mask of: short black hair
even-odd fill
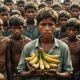
[[[77,29],[78,31],[80,28],[80,21],[76,18],[69,18],[71,19],[67,20],[66,25],[66,29],[68,27]]]
[[[58,13],[59,17],[58,19],[62,18],[60,17],[65,17],[69,19],[70,17],[71,19],[71,14],[67,11],[65,10],[63,10]]]
[[[9,8],[7,6],[3,5],[1,6],[0,7],[0,13],[5,12],[9,12]]]
[[[28,9],[33,8],[36,12],[37,10],[37,5],[36,4],[32,2],[28,2],[25,6],[24,9],[25,7],[25,11]]]
[[[73,8],[78,8],[80,11],[80,5],[76,3],[74,3],[70,6],[70,10]]]
[[[53,4],[52,8],[55,9],[53,8],[58,7],[62,8],[62,5],[58,3],[54,3],[56,4]]]
[[[17,0],[17,5],[21,4],[25,4],[25,1],[23,0],[19,0],[18,2]]]
[[[23,26],[24,21],[23,17],[15,15],[14,15],[10,17],[9,22],[10,28],[13,26],[18,26],[22,25]]]
[[[58,15],[56,11],[51,8],[47,7],[40,9],[37,14],[36,18],[37,20],[38,25],[39,24],[41,20],[49,18],[51,18],[55,23],[56,24],[58,17]]]
[[[9,3],[13,3],[13,1],[11,0],[4,0],[4,4]]]

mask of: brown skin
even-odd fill
[[[54,45],[52,45],[54,42],[53,32],[54,32],[56,25],[55,27],[55,23],[50,19],[52,18],[49,18],[41,20],[39,24],[38,23],[38,28],[41,35],[40,38],[40,47],[42,47],[43,48],[45,52],[49,52],[50,48]],[[48,71],[47,71],[42,72],[44,71],[40,72],[35,71],[37,72],[33,71],[34,72],[27,71],[23,71],[19,74],[22,76],[27,77],[39,76],[44,77],[54,77],[63,78],[67,78],[71,76],[70,73],[66,72],[61,73],[56,71],[50,71],[52,72]]]
[[[7,38],[3,36],[2,37],[3,27],[3,23],[0,23],[0,73],[4,73],[5,71],[5,65],[6,59],[5,59],[7,47],[10,40]]]
[[[10,43],[8,44],[10,44],[8,48],[8,51],[7,56],[11,56],[8,58],[11,60],[10,65],[11,63],[11,67],[10,67],[7,65],[9,76],[10,74],[10,80],[12,80],[12,77],[13,73],[16,73],[16,69],[19,62],[19,61],[21,54],[23,48],[25,44],[31,41],[31,39],[30,38],[26,38],[23,36],[22,35],[23,27],[21,26],[16,26],[18,27],[14,26],[11,28],[11,30],[13,34],[14,35],[12,35],[8,38],[10,38]],[[7,58],[7,62],[8,64],[8,60]],[[12,73],[12,74],[11,75],[11,73]]]
[[[63,40],[63,41],[67,43],[70,49],[71,56],[72,60],[72,64],[73,66],[74,72],[76,72],[80,70],[79,62],[78,59],[79,61],[80,49],[80,40],[77,39],[76,36],[78,32],[78,30],[74,28],[68,28],[67,30],[68,38],[61,39]]]

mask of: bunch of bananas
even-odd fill
[[[59,63],[60,63],[59,59],[59,55],[50,55],[42,51],[38,51],[37,53],[32,53],[30,57],[25,58],[26,61],[27,59],[28,64],[33,68],[37,70],[43,70],[56,69],[57,68]]]

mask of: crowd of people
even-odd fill
[[[0,80],[79,80],[80,78],[80,4],[74,3],[73,4],[72,0],[64,0],[64,2],[62,3],[54,3],[54,1],[52,0],[45,0],[45,2],[42,2],[39,4],[35,2],[29,1],[31,2],[25,2],[24,0],[20,0],[15,3],[11,0],[4,0],[4,4],[0,4]],[[33,53],[35,53],[40,49],[42,49],[44,52],[49,54],[50,55],[57,55],[61,56],[59,58],[60,62],[57,69],[52,71],[48,70],[40,71],[35,70],[33,71],[29,70],[28,67],[27,63],[25,60],[25,58],[30,56],[32,52]]]

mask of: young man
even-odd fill
[[[48,7],[52,7],[53,3],[53,0],[45,0],[45,3],[47,3]]]
[[[3,36],[9,36],[11,34],[9,30],[9,18],[10,16],[8,7],[4,6],[0,6],[0,19],[1,17],[4,23],[3,28],[4,26],[4,31]]]
[[[22,36],[23,28],[24,19],[20,16],[17,16],[15,15],[11,17],[9,21],[10,27],[12,34],[10,37],[9,35],[10,41],[8,48],[7,59],[6,64],[7,62],[7,70],[9,77],[8,75],[8,80],[11,79],[9,80],[16,80],[16,76],[15,78],[14,73],[18,78],[17,70],[17,68],[16,70],[19,61],[22,50],[25,44],[31,41],[31,39],[27,37],[26,38],[23,34]],[[11,66],[8,65],[9,62]],[[11,62],[8,61],[9,59],[10,61]],[[13,76],[13,79],[12,78]]]
[[[5,76],[6,70],[6,64],[5,66],[6,62],[6,59],[5,59],[7,47],[10,40],[2,35],[3,33],[4,28],[3,30],[3,24],[4,24],[1,18],[0,19],[0,73],[2,73],[5,77],[6,75]]]
[[[38,31],[37,28],[37,20],[35,18],[37,12],[37,8],[35,4],[32,2],[28,2],[25,6],[25,14],[26,18],[24,24],[24,33],[23,34],[28,37],[32,39],[33,40],[39,37]]]
[[[80,26],[80,21],[79,20],[75,18],[72,18],[68,20],[66,24],[66,29],[68,36],[68,37],[62,39],[62,41],[66,42],[68,45],[70,49],[72,62],[73,68],[73,78],[72,76],[71,80],[74,80],[75,76],[75,75],[79,70],[80,72],[80,64],[79,60],[80,56],[80,40],[76,38],[76,36],[78,33]],[[79,75],[78,74],[78,76],[79,76]]]
[[[63,5],[64,9],[67,11],[71,10],[70,9],[70,5],[72,4],[72,0],[64,0]]]
[[[79,19],[80,11],[80,5],[79,4],[75,4],[75,3],[71,5],[70,8],[71,17],[74,18],[75,18]]]
[[[26,80],[29,80],[27,79],[32,80],[60,80],[65,79],[70,77],[72,72],[72,64],[71,62],[69,50],[67,45],[63,42],[59,40],[54,37],[53,33],[55,29],[57,18],[58,16],[56,12],[51,8],[45,7],[47,8],[44,8],[38,11],[37,17],[38,25],[38,30],[40,34],[40,37],[39,38],[32,41],[25,46],[22,52],[22,53],[19,63],[18,68],[17,68],[19,73],[20,73],[21,76],[26,77]],[[44,51],[45,52],[49,54],[50,55],[55,55],[55,54],[60,56],[60,63],[57,69],[56,70],[56,71],[51,72],[43,70],[42,72],[38,72],[36,71],[30,72],[27,68],[27,61],[26,63],[25,58],[29,56],[33,51],[34,53],[40,49],[41,47]]]
[[[55,33],[54,32],[55,37],[61,39],[59,38],[63,38],[67,36],[66,31],[66,27],[65,26],[68,19],[72,17],[71,16],[70,13],[64,10],[61,11],[57,14],[59,14],[58,23],[58,28],[56,28]]]

